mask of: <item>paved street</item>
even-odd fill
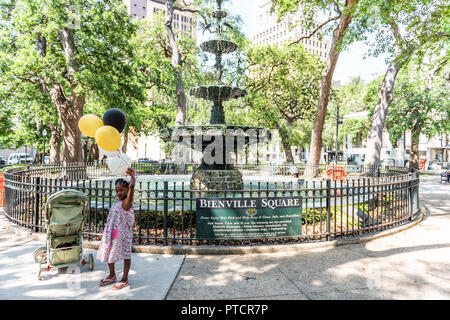
[[[172,299],[450,299],[450,185],[439,185],[439,176],[421,178],[421,199],[429,210],[424,220],[416,226],[400,233],[361,244],[351,245],[335,248],[320,249],[303,253],[283,253],[219,256],[187,256],[180,272],[167,298]]]
[[[209,256],[139,254],[133,253],[130,275],[131,287],[117,292],[108,287],[99,288],[97,282],[106,275],[107,266],[97,261],[93,272],[82,266],[80,274],[59,273],[55,271],[46,272],[42,281],[37,281],[37,266],[33,260],[33,252],[43,243],[9,234],[5,230],[6,222],[3,215],[0,220],[0,299],[164,299],[174,300],[185,299],[450,299],[450,189],[450,185],[441,185],[437,176],[421,178],[421,202],[428,208],[425,219],[417,225],[405,231],[386,237],[359,244],[312,250],[308,252]],[[123,266],[120,262],[117,267],[119,277]],[[86,254],[96,254],[96,250],[85,250]]]

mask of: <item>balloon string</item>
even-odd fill
[[[128,168],[128,164],[125,159],[122,158],[122,154],[119,150],[119,157],[126,165]]]

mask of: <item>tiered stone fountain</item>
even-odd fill
[[[229,86],[222,83],[223,68],[222,63],[222,55],[236,51],[238,46],[230,41],[223,39],[225,28],[233,28],[225,20],[227,13],[222,7],[222,0],[217,0],[217,10],[212,13],[214,21],[206,26],[205,30],[215,29],[216,38],[205,42],[200,45],[201,49],[216,56],[215,72],[217,85],[211,86],[201,86],[191,89],[190,95],[213,102],[210,125],[198,126],[178,126],[166,128],[161,131],[161,138],[166,142],[182,143],[195,150],[200,150],[203,154],[202,164],[194,170],[190,182],[190,190],[243,190],[242,174],[230,162],[230,153],[235,152],[251,144],[259,142],[268,142],[270,136],[265,133],[260,135],[262,128],[233,125],[226,125],[223,102],[246,96],[247,92],[241,88]],[[217,151],[221,153],[221,157],[212,162],[206,159],[214,158]],[[220,144],[221,148],[211,148],[215,141]],[[226,145],[228,141],[228,149]]]

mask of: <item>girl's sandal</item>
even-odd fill
[[[107,277],[105,278],[99,282],[99,286],[105,286],[113,283],[117,281],[116,277],[109,279]]]
[[[124,288],[128,286],[129,286],[129,282],[127,281],[125,282],[119,282],[112,287],[113,290],[119,290]]]

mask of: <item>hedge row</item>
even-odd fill
[[[166,223],[169,228],[174,228],[178,230],[189,228],[192,222],[192,227],[195,228],[196,224],[196,210],[186,210],[182,212],[181,210],[167,211]],[[135,226],[145,229],[161,228],[164,224],[164,211],[159,211],[155,214],[155,210],[135,211]],[[317,223],[321,221],[326,221],[326,208],[317,208],[315,209],[309,208],[302,210],[302,224],[310,224]],[[109,211],[105,210],[100,211],[96,210],[91,210],[90,215],[90,222],[92,226],[96,222],[98,227],[102,227],[103,221],[106,223]]]

